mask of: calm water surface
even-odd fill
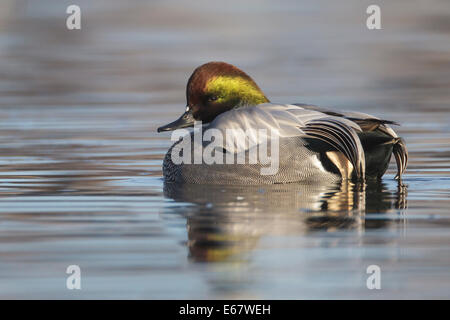
[[[349,1],[344,5],[322,0],[313,3],[230,0],[221,5],[206,1],[155,1],[144,4],[139,1],[77,1],[82,9],[82,31],[66,31],[65,24],[67,1],[3,1],[0,5],[0,298],[112,299],[117,298],[178,299],[260,298],[264,299],[343,298],[450,298],[450,6],[448,1],[381,1],[383,30],[371,31],[364,28],[366,1]],[[251,74],[272,101],[285,103],[304,102],[339,109],[359,110],[401,123],[397,130],[406,140],[411,160],[402,185],[394,181],[395,163],[380,183],[254,186],[178,186],[164,183],[161,170],[162,159],[171,143],[169,133],[157,134],[155,128],[176,118],[184,111],[184,86],[193,68],[209,60],[223,60],[236,64]],[[66,269],[68,265],[79,265],[82,272],[82,290],[66,290]],[[366,267],[375,264],[382,270],[381,290],[366,289]]]

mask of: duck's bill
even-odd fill
[[[169,131],[181,128],[192,127],[194,124],[195,120],[190,111],[188,110],[178,119],[173,122],[170,123],[160,127],[156,130],[159,132],[165,131]]]

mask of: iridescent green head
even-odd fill
[[[222,113],[238,107],[251,106],[269,102],[267,98],[255,82],[246,73],[234,66],[223,62],[209,62],[197,68],[190,77],[187,86],[186,93],[187,101],[186,112],[177,120],[165,126],[158,128],[158,132],[172,130],[179,128],[188,127],[193,125],[194,121],[202,121],[206,123],[211,121]]]

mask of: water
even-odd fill
[[[322,298],[450,298],[450,129],[450,7],[447,1],[381,1],[383,30],[371,31],[364,28],[366,1],[347,1],[345,5],[326,1],[310,3],[230,0],[223,4],[206,1],[155,1],[144,4],[139,1],[76,1],[82,9],[82,31],[66,31],[65,24],[67,1],[1,1],[0,10],[0,298],[58,299],[145,298],[153,299],[217,298]],[[406,139],[411,161],[401,186],[394,179],[394,162],[382,182],[365,185],[286,185],[251,187],[164,186],[161,169],[162,158],[171,143],[169,133],[157,134],[155,128],[177,118],[183,111],[185,83],[193,68],[209,60],[223,60],[236,64],[252,75],[271,100],[282,103],[305,102],[338,109],[359,110],[402,123],[397,132]],[[82,290],[66,290],[66,267],[79,264],[82,272]],[[382,290],[367,290],[367,266],[380,265]]]

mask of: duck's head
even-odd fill
[[[215,118],[222,113],[238,107],[258,105],[269,101],[255,82],[244,72],[235,66],[222,62],[209,62],[195,69],[188,81],[186,92],[187,103],[185,112],[180,118],[173,122],[158,128],[158,132],[171,130],[193,126],[195,121],[201,121],[205,123],[211,122]]]

